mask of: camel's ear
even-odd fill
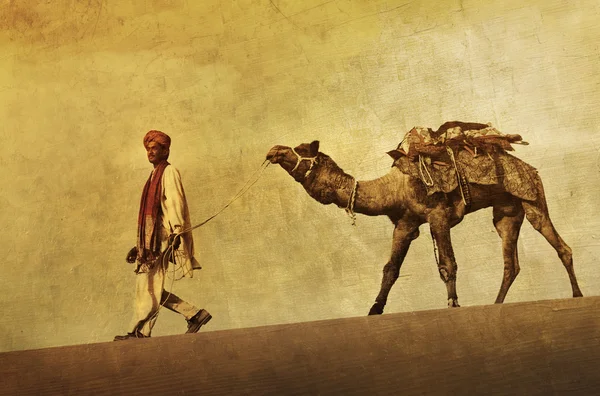
[[[310,154],[311,156],[315,156],[318,154],[319,150],[319,141],[315,140],[310,145]]]
[[[393,151],[388,151],[387,154],[391,156],[394,160],[398,160],[402,155],[398,150],[391,150]]]

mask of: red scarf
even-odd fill
[[[146,183],[142,194],[138,219],[138,241],[137,246],[138,252],[137,261],[142,264],[153,261],[159,257],[161,245],[160,234],[162,223],[161,197],[162,193],[162,178],[164,170],[169,164],[166,160],[161,162],[157,165]]]

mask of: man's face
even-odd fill
[[[155,165],[168,158],[169,150],[165,148],[156,142],[153,141],[148,144],[146,148],[147,152],[147,155],[149,162]]]

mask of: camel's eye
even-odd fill
[[[300,155],[304,157],[306,156],[310,156],[310,151],[306,144],[303,144],[295,148],[295,151]]]

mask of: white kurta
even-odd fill
[[[188,320],[200,310],[196,307],[182,300],[173,293],[164,290],[165,276],[167,269],[168,260],[162,261],[162,254],[155,263],[142,267],[140,272],[136,276],[136,287],[134,317],[134,331],[138,331],[146,336],[150,335],[161,306],[165,307],[184,316]],[[170,164],[164,170],[162,178],[162,191],[161,204],[162,210],[161,253],[168,247],[168,236],[173,233],[178,233],[191,226],[189,212],[179,171]],[[182,257],[178,257],[179,262],[177,264],[181,266],[184,276],[192,277],[193,270],[202,268],[194,256],[194,249],[192,233],[188,232],[182,235],[180,249],[183,253]]]

